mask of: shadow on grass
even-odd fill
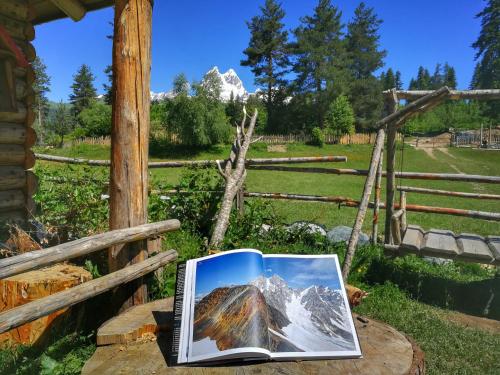
[[[403,261],[398,263],[382,257],[372,261],[365,275],[366,282],[373,284],[382,284],[388,280],[409,293],[411,297],[421,302],[443,308],[459,311],[467,314],[500,320],[500,277],[496,277],[479,280],[457,280],[445,275],[436,274],[412,267],[408,267]]]
[[[166,159],[173,159],[190,158],[195,157],[203,153],[219,154],[220,153],[228,150],[228,145],[197,146],[193,146],[174,144],[167,140],[151,138],[149,147],[150,149],[149,153],[151,157]]]

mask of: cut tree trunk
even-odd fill
[[[48,268],[29,272],[0,280],[0,312],[2,312],[27,303],[53,294],[67,289],[80,284],[91,279],[91,274],[83,268],[67,264],[59,264]],[[1,334],[0,335],[0,346],[4,346],[14,344],[37,344],[44,340],[52,330],[63,325],[65,320],[70,314],[69,308],[65,308]]]

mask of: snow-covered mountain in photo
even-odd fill
[[[301,349],[307,351],[319,351],[329,347],[333,350],[354,350],[354,342],[348,318],[348,314],[341,291],[317,285],[312,285],[303,289],[295,289],[290,287],[287,282],[277,275],[267,278],[262,276],[254,280],[251,284],[257,287],[263,294],[270,308],[271,320],[281,323],[281,332],[270,332],[281,337]]]
[[[209,73],[214,72],[218,75],[222,83],[221,88],[221,100],[225,102],[229,101],[231,97],[231,93],[233,93],[233,97],[235,98],[239,97],[241,100],[246,101],[250,95],[245,88],[242,81],[237,74],[232,68],[221,74],[217,66],[212,67],[205,75]],[[166,92],[160,92],[156,93],[151,90],[151,101],[160,101],[166,99],[170,99],[176,96],[172,91]]]

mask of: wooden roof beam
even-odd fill
[[[74,21],[79,21],[85,16],[86,12],[85,7],[81,4],[79,0],[51,0],[53,4],[59,8],[63,12]]]

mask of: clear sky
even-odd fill
[[[170,90],[173,77],[183,71],[190,80],[200,79],[212,66],[217,65],[222,72],[234,67],[248,91],[254,91],[253,76],[249,68],[238,65],[243,56],[242,52],[248,44],[249,32],[245,22],[258,13],[258,8],[264,1],[232,0],[214,0],[210,1],[192,0],[182,1],[156,0],[153,15],[152,90],[156,92]],[[474,50],[470,47],[477,37],[480,29],[480,21],[474,17],[484,6],[484,0],[366,0],[367,4],[375,8],[376,12],[384,21],[380,31],[382,47],[388,51],[385,70],[389,67],[401,70],[405,88],[421,64],[433,72],[436,62],[447,62],[456,68],[460,88],[468,88],[474,67]],[[78,24],[66,19],[37,26],[35,44],[38,54],[45,62],[52,80],[52,92],[48,95],[51,100],[67,100],[73,75],[82,63],[88,64],[97,77],[96,86],[102,93],[102,84],[107,81],[103,71],[111,61],[111,41],[106,38],[112,31],[113,10],[110,8],[90,13]],[[287,15],[285,21],[288,30],[296,27],[301,16],[311,13],[318,0],[281,0]],[[332,0],[342,10],[344,23],[348,22],[359,1],[345,0]]]
[[[204,295],[219,287],[224,287],[234,285],[245,285],[262,275],[262,258],[259,253],[251,252],[238,252],[210,258],[197,263],[196,274],[196,279],[195,296]]]
[[[264,257],[265,277],[271,277],[276,274],[286,281],[289,286],[293,288],[306,288],[313,285],[328,287],[332,289],[340,289],[339,275],[336,271],[336,266],[334,258],[329,257],[307,258]]]

